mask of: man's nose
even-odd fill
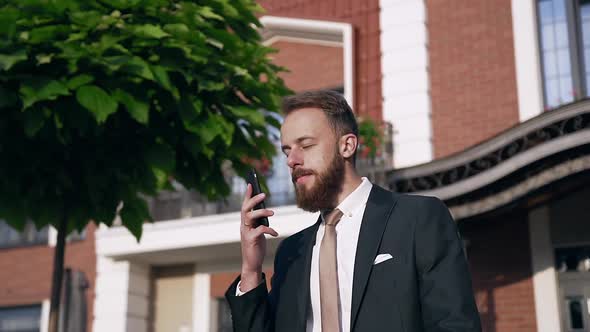
[[[302,165],[302,157],[300,153],[295,149],[293,149],[289,154],[287,158],[287,165],[292,169],[298,166]]]

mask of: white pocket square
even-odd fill
[[[374,261],[373,265],[376,265],[388,260],[393,259],[392,255],[388,254],[380,254],[378,255],[377,255]]]

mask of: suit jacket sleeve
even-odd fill
[[[424,211],[418,218],[415,230],[416,262],[419,278],[420,301],[421,305],[424,330],[433,332],[438,331],[481,331],[481,323],[473,295],[472,284],[462,242],[455,223],[443,202],[436,198],[427,198],[424,202],[424,206],[417,211]]]
[[[275,301],[277,294],[271,290],[269,294],[266,283],[266,277],[263,273],[263,281],[259,286],[240,296],[236,296],[236,288],[241,278],[238,276],[234,282],[229,287],[225,294],[225,296],[229,304],[234,328],[234,332],[274,332],[275,319],[274,314]],[[280,256],[284,242],[281,242],[277,250],[274,263],[274,274],[271,280],[271,285],[275,288],[280,270]]]

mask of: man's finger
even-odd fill
[[[256,237],[264,235],[262,234],[267,234],[273,236],[273,237],[277,237],[279,234],[273,229],[269,227],[262,225],[259,226],[253,230],[254,234],[251,236]]]
[[[272,235],[270,236],[276,237],[279,235],[274,229],[263,225],[262,225],[257,228],[257,229],[261,229],[261,231],[265,234]]]
[[[257,204],[261,202],[266,198],[266,194],[265,193],[261,193],[251,198],[246,202],[245,202],[243,206],[242,206],[244,210],[242,211],[246,212],[251,211]]]
[[[251,197],[252,192],[252,188],[251,184],[248,183],[247,185],[247,189],[245,193],[242,205],[243,208]]]
[[[247,220],[253,220],[258,219],[262,217],[269,217],[274,215],[274,211],[267,209],[258,209],[260,210],[255,210],[247,213]],[[251,222],[246,222],[249,223]]]

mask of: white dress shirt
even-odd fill
[[[345,332],[350,331],[352,296],[353,276],[357,244],[365,208],[372,186],[369,180],[363,176],[362,183],[336,207],[343,212],[343,217],[336,226],[337,240],[337,257],[338,279],[340,303],[341,331]],[[325,230],[325,226],[322,214],[322,221],[316,234],[316,241],[312,253],[310,280],[311,311],[307,315],[307,332],[321,332],[321,313],[319,283],[319,258],[321,242],[323,238]]]
[[[360,229],[367,201],[373,185],[367,178],[363,177],[360,185],[336,207],[343,212],[343,217],[336,226],[337,240],[337,263],[340,304],[341,332],[350,332],[353,277],[356,252]],[[320,247],[325,231],[325,226],[322,213],[322,220],[316,234],[316,241],[312,253],[310,280],[310,289],[311,307],[307,314],[306,332],[321,332],[321,313],[319,283],[319,261]],[[236,297],[244,294],[239,288],[241,281],[236,288]]]

